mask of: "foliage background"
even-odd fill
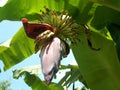
[[[83,83],[89,88],[93,90],[120,90],[120,84],[119,86],[120,80],[120,66],[119,62],[120,56],[120,0],[30,0],[32,1],[26,0],[8,0],[7,4],[3,7],[0,8],[0,21],[5,20],[20,21],[24,17],[28,18],[28,20],[33,21],[39,20],[40,9],[44,11],[44,6],[48,7],[50,9],[55,10],[59,12],[63,9],[66,11],[68,11],[70,16],[72,16],[76,23],[81,24],[87,24],[89,27],[91,31],[90,39],[94,48],[101,48],[100,51],[94,51],[90,49],[87,43],[87,38],[86,36],[83,28],[79,29],[81,30],[81,34],[79,36],[81,40],[77,45],[71,45],[71,48],[74,54],[76,60],[78,64],[78,66],[62,66],[62,69],[66,68],[70,68],[74,71],[69,72],[69,76],[71,73],[71,76],[70,80],[66,81],[66,84],[74,82],[75,75],[78,81],[84,79]],[[34,53],[34,41],[26,36],[24,31],[22,27],[14,36],[10,44],[10,47],[0,46],[0,59],[4,62],[6,70],[13,66],[14,65],[20,62]],[[36,75],[36,71],[34,74],[30,74],[30,71],[25,71],[27,70],[21,69],[24,70],[20,74],[20,75],[24,73],[26,74],[25,81],[27,84],[33,88],[33,90],[44,89],[53,89],[54,87],[54,90],[63,89],[61,85],[66,79],[66,78],[62,79],[60,83],[56,84],[51,84],[48,88]],[[40,83],[37,86],[36,83]],[[66,75],[65,77],[67,77],[67,73]],[[34,84],[32,83],[30,82],[34,82]]]

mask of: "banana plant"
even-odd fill
[[[32,1],[26,0],[9,0],[4,7],[0,7],[0,21],[6,20],[19,21],[22,23],[22,17],[26,18],[30,21],[29,22],[39,23],[43,23],[45,22],[40,22],[41,20],[40,15],[42,15],[42,11],[41,13],[40,10],[45,11],[44,6],[48,8],[49,10],[56,11],[55,15],[60,16],[62,11],[68,12],[70,17],[72,17],[72,19],[76,24],[76,25],[81,27],[77,27],[79,34],[75,35],[69,36],[69,35],[65,33],[69,31],[63,32],[64,37],[63,37],[61,33],[56,35],[60,36],[59,37],[64,43],[63,45],[67,45],[65,43],[64,41],[68,42],[69,47],[72,51],[73,53],[79,68],[77,69],[80,73],[76,74],[77,78],[80,74],[85,81],[85,85],[92,90],[119,90],[120,88],[120,84],[119,86],[120,80],[120,65],[119,63],[120,57],[119,53],[120,49],[119,45],[120,39],[119,41],[120,32],[119,34],[120,22],[120,17],[119,19],[120,13],[120,5],[119,0],[104,0],[104,2],[100,0],[67,0],[69,1],[63,0],[30,0]],[[28,37],[25,32],[23,27],[21,27],[21,28],[12,38],[11,42],[9,47],[1,46],[0,47],[0,59],[4,62],[6,70],[17,64],[34,53],[35,53],[34,48],[35,46],[34,40]],[[27,84],[36,90],[41,88],[40,86],[47,89],[51,89],[35,75],[31,75],[29,72],[25,72],[26,76],[25,80]],[[60,84],[55,84],[51,83],[50,85],[53,87],[59,87]],[[70,83],[75,82],[72,78],[76,76],[72,75],[74,76],[70,78],[69,77]],[[43,46],[43,42],[40,46],[36,44],[37,47],[36,51],[40,49],[42,44]],[[55,24],[51,24],[47,21],[45,25],[49,23],[53,28]],[[78,43],[72,43],[76,37],[77,42]],[[52,34],[54,30],[50,28],[50,31]],[[69,85],[69,81],[64,85]],[[37,41],[38,43],[41,38],[36,40],[39,40]],[[71,21],[69,21],[65,23],[69,23]],[[62,50],[66,50],[64,47]],[[34,78],[31,81],[30,78]],[[68,37],[68,39],[64,39],[67,37]],[[33,82],[37,84],[35,84],[31,83]],[[74,37],[73,41],[72,37]],[[58,88],[55,89],[58,90]],[[69,75],[71,74],[70,72]],[[61,83],[64,81],[60,82]]]

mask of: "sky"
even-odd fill
[[[8,0],[0,0],[0,7],[4,6]]]
[[[27,66],[36,65],[40,64],[40,60],[39,55],[40,52],[36,53],[38,54],[34,54],[26,59],[20,63],[14,66],[8,70],[4,72],[3,67],[4,67],[4,63],[0,60],[0,68],[2,71],[2,73],[0,73],[0,81],[5,80],[9,80],[11,84],[10,88],[12,88],[12,90],[31,90],[31,88],[26,85],[23,80],[23,78],[20,78],[16,80],[17,79],[13,79],[13,75],[12,71],[17,68],[25,67]],[[17,21],[11,21],[5,20],[1,22],[0,23],[0,45],[4,45],[9,47],[9,44],[12,38],[17,31],[22,27],[22,23]],[[76,65],[76,62],[72,53],[71,51],[67,58],[63,59],[61,62],[62,65],[67,65],[69,64]],[[59,78],[59,80],[57,79],[53,79],[53,82],[58,82],[65,74],[66,71],[59,71],[57,74],[57,75]],[[0,6],[3,6],[7,0],[0,0]],[[43,81],[43,76],[41,73],[40,77]],[[77,83],[78,86],[82,84],[81,83]],[[58,73],[61,72],[63,73]]]

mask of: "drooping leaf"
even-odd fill
[[[49,87],[45,82],[41,81],[41,80],[38,76],[38,75],[40,72],[40,65],[36,65],[38,66],[32,66],[21,68],[22,69],[17,69],[13,71],[14,77],[14,78],[18,78],[23,75],[25,76],[24,80],[32,89],[33,90],[63,90],[63,87],[54,83],[51,83],[51,85]]]
[[[95,90],[119,90],[120,88],[119,83],[120,83],[119,79],[120,81],[120,66],[114,42],[111,40],[109,40],[105,37],[95,32],[92,32],[91,35],[91,43],[92,43],[94,48],[100,48],[100,50],[99,51],[95,51],[90,49],[87,43],[86,37],[83,33],[83,35],[80,35],[81,41],[76,45],[72,45],[72,49],[75,57],[80,69],[81,74],[82,72],[83,77],[86,81],[87,84],[90,89]]]
[[[35,65],[33,66],[29,66],[21,68],[20,68],[13,70],[13,77],[18,79],[20,76],[24,74],[24,72],[28,72],[28,73],[37,75],[42,73],[41,70],[41,66],[39,65]]]
[[[42,82],[37,76],[33,74],[29,74],[28,72],[25,72],[25,77],[24,81],[33,89],[31,90],[41,90],[45,89],[50,90],[45,83]]]
[[[0,58],[3,62],[5,65],[5,69],[7,69],[16,64],[20,62],[29,56],[34,53],[34,43],[32,39],[27,38],[25,33],[22,27],[15,35],[12,39],[10,43],[10,47],[8,47],[0,46]]]

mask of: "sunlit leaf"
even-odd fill
[[[24,80],[32,89],[33,90],[63,90],[63,87],[54,83],[50,83],[52,84],[48,86],[45,82],[41,81],[39,77],[36,75],[40,72],[38,72],[40,68],[39,69],[39,65],[37,66],[30,67],[30,69],[28,69],[29,67],[18,69],[17,69],[12,73],[14,73],[14,77],[17,78],[23,75],[25,76]]]
[[[39,13],[40,15],[40,10],[44,10],[44,6],[50,9],[55,10],[61,12],[63,10],[68,11],[70,15],[72,15],[74,19],[75,19],[80,23],[84,24],[92,17],[91,13],[88,13],[93,9],[92,6],[93,8],[93,3],[89,2],[87,1],[89,0],[75,0],[77,1],[71,0],[68,1],[64,0],[30,0],[32,1],[26,0],[9,0],[5,6],[0,8],[0,21],[4,20],[4,19],[8,20],[12,20],[19,21],[24,17],[28,18],[28,20],[39,20],[40,18]],[[7,12],[10,11],[12,12]]]
[[[23,76],[24,72],[28,72],[28,73],[37,75],[42,73],[41,68],[41,66],[39,65],[35,65],[33,66],[29,66],[20,68],[13,70],[13,77],[15,78],[19,78],[22,74]]]
[[[10,43],[10,47],[0,46],[0,58],[3,62],[5,65],[5,69],[7,69],[16,64],[20,62],[29,56],[34,53],[34,44],[33,40],[30,39],[26,37],[26,35],[22,27],[15,35],[12,39]]]

